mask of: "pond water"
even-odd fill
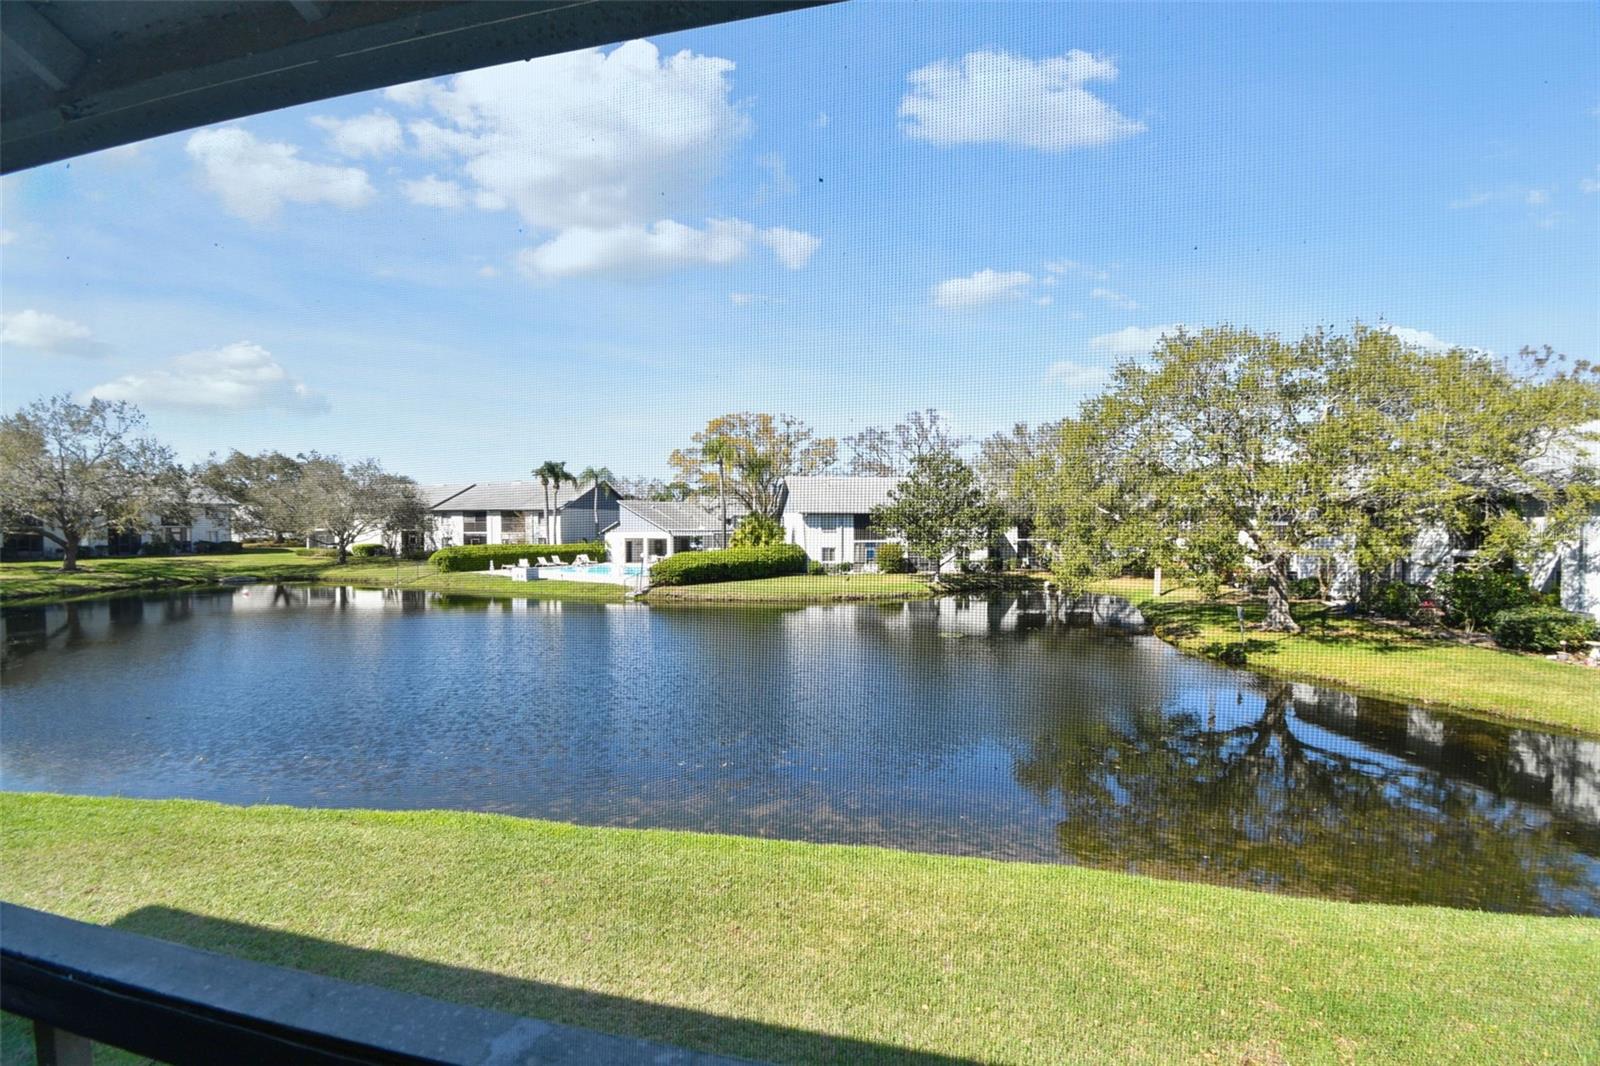
[[[1154,638],[1053,624],[1025,597],[806,608],[662,607],[452,598],[415,591],[262,587],[5,611],[0,708],[0,788],[298,805],[486,810],[600,825],[666,827],[1100,867],[1330,897],[1547,913],[1600,914],[1600,743],[1437,713],[1269,679],[1183,656]]]

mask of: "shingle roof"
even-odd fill
[[[449,484],[417,485],[417,495],[431,508],[437,508],[446,501],[458,495],[471,487],[471,483],[451,483]]]
[[[456,511],[492,511],[525,510],[542,511],[545,505],[545,489],[537,480],[525,481],[473,483],[456,486],[424,486],[425,499],[427,490],[456,488],[456,492],[430,504],[433,510]],[[556,509],[563,507],[588,491],[593,483],[584,481],[576,486],[564,481],[559,487],[551,485],[550,498]]]
[[[668,532],[700,532],[720,530],[720,503],[714,499],[679,501],[653,501],[629,499],[621,501],[619,506]],[[748,508],[733,498],[727,501],[727,512],[731,521],[747,513]]]
[[[866,513],[889,503],[890,492],[902,479],[893,477],[844,476],[791,476],[785,479],[786,497],[783,509],[799,513]]]

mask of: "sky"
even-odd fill
[[[1600,5],[901,5],[853,3],[736,23],[344,97],[169,136],[13,175],[0,185],[0,404],[7,412],[49,393],[133,401],[186,462],[235,449],[370,456],[423,482],[516,479],[547,458],[635,475],[664,475],[667,455],[716,414],[744,410],[786,412],[837,438],[933,406],[969,436],[1064,416],[1102,385],[1114,361],[1143,355],[1164,330],[1227,323],[1286,333],[1382,323],[1416,344],[1473,346],[1502,354],[1545,342],[1575,357],[1600,357]]]

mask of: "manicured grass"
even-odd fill
[[[200,555],[176,557],[100,558],[80,560],[78,573],[62,573],[58,562],[0,563],[0,600],[9,605],[54,601],[138,590],[212,585],[226,577],[256,576],[265,581],[311,580],[330,565],[331,559],[299,556],[288,550],[261,549],[233,555]]]
[[[916,575],[850,573],[846,574],[801,575],[679,586],[662,586],[650,589],[646,598],[652,602],[677,601],[754,602],[769,603],[814,603],[911,599],[926,597],[938,594],[926,578]]]
[[[1159,635],[1182,650],[1211,655],[1227,643],[1244,642],[1249,670],[1338,685],[1394,700],[1433,704],[1498,719],[1530,723],[1590,734],[1600,734],[1600,671],[1489,647],[1467,645],[1407,628],[1336,615],[1320,605],[1298,604],[1293,609],[1304,630],[1295,635],[1266,632],[1252,626],[1265,615],[1260,603],[1243,603],[1247,632],[1240,634],[1234,602],[1202,602],[1193,589],[1178,589],[1155,600],[1149,579],[1124,578],[1100,583],[1095,588],[1127,597],[1141,607]]]
[[[129,592],[211,586],[226,578],[255,577],[263,581],[315,581],[371,587],[403,587],[470,595],[491,594],[533,599],[555,598],[602,602],[620,602],[624,596],[621,586],[569,581],[512,582],[507,578],[477,572],[441,573],[425,563],[357,560],[340,567],[331,557],[302,557],[289,550],[260,549],[233,555],[205,555],[163,558],[93,559],[80,562],[80,573],[61,574],[58,563],[0,563],[0,602],[10,606],[43,603]]]
[[[1314,901],[1081,869],[659,831],[603,830],[477,814],[356,812],[9,794],[0,797],[0,882],[9,901],[271,963],[688,1046],[780,1061],[919,1061],[919,1055],[1009,1062],[1576,1062],[1600,1059],[1600,922]],[[25,1060],[14,1022],[6,1061]]]

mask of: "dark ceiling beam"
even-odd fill
[[[79,47],[33,9],[25,4],[6,5],[0,21],[0,38],[3,42],[7,56],[20,62],[53,92],[67,89],[87,63],[88,57]]]
[[[37,63],[50,90],[9,77],[0,100],[0,172],[7,173],[160,135],[331,97],[508,62],[803,8],[833,0],[667,0],[461,0],[457,2],[375,0],[308,3],[219,3],[161,37],[87,48],[87,61],[75,63],[61,42],[84,54],[28,4],[7,0],[0,7],[9,59],[14,25],[31,71]],[[40,22],[62,39],[53,43],[37,31]],[[120,8],[120,4],[80,3],[78,8]],[[74,0],[58,0],[49,8],[64,9]],[[306,10],[326,16],[308,23]]]

